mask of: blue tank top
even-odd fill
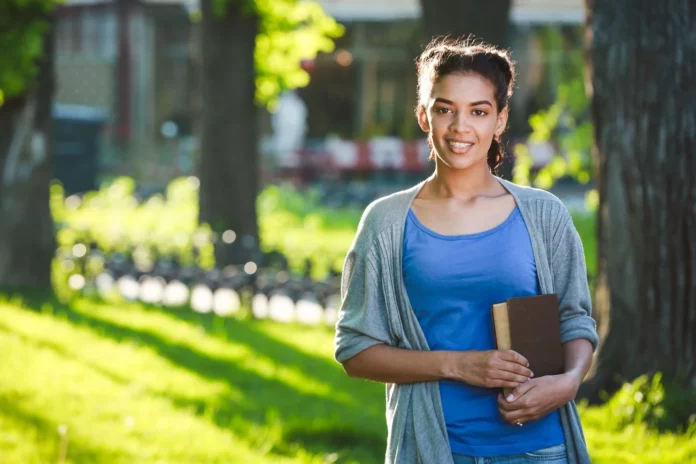
[[[424,226],[410,209],[406,220],[403,250],[403,275],[408,296],[431,350],[489,350],[495,348],[490,306],[511,297],[537,295],[540,291],[530,237],[519,209],[515,208],[508,218],[496,227],[480,233],[454,236],[438,234]],[[500,390],[472,386],[459,381],[443,380],[439,384],[442,404],[452,452],[471,456],[488,457],[524,453],[565,442],[558,411],[520,427],[506,423],[498,411],[497,394]]]

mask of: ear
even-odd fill
[[[417,117],[419,125],[424,132],[430,132],[430,130],[429,123],[427,118],[427,114],[424,107],[423,106],[419,106],[417,110]]]
[[[502,111],[498,113],[496,126],[495,133],[496,137],[499,137],[505,130],[507,126],[508,116],[509,112],[508,111],[508,107],[505,107]]]

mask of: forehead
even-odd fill
[[[495,96],[495,87],[489,80],[476,73],[453,73],[440,78],[432,87],[431,96],[431,100],[438,98],[444,98],[451,101],[464,104],[475,101],[487,100],[493,103]]]

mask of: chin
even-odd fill
[[[468,169],[469,168],[476,165],[481,162],[487,163],[486,157],[475,156],[469,156],[472,154],[460,155],[447,153],[443,156],[439,154],[437,156],[440,162],[453,169],[458,170]]]

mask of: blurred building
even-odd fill
[[[101,168],[113,173],[135,175],[142,169],[144,177],[169,178],[191,167],[191,162],[179,156],[192,132],[191,100],[195,88],[191,47],[193,28],[189,15],[191,3],[180,0],[68,0],[57,9],[56,44],[56,103],[60,105],[76,105],[99,110],[108,116],[102,136]]]
[[[333,160],[340,170],[353,176],[362,172],[393,171],[406,184],[412,181],[404,172],[416,175],[430,169],[422,133],[413,114],[416,104],[416,73],[414,60],[419,54],[425,41],[422,35],[420,0],[319,0],[325,10],[345,26],[346,34],[338,39],[334,53],[321,55],[304,67],[312,74],[309,86],[296,90],[308,107],[306,163],[319,166],[333,166],[326,159]],[[506,46],[511,49],[518,66],[519,75],[515,95],[511,102],[510,131],[507,138],[514,141],[525,139],[529,132],[528,119],[531,114],[553,103],[559,85],[581,75],[583,67],[582,43],[585,13],[584,0],[512,0]],[[532,155],[540,165],[548,161],[548,155],[554,148],[535,146]]]
[[[423,40],[420,25],[420,0],[389,0],[377,2],[369,0],[321,0],[324,9],[346,26],[346,34],[338,40],[336,51],[330,55],[321,55],[311,66],[312,80],[308,88],[298,90],[308,103],[310,112],[309,137],[322,137],[330,133],[356,138],[383,135],[407,137],[419,136],[413,115],[416,99],[416,81],[414,59],[421,52]],[[540,98],[545,101],[558,84],[562,70],[571,61],[581,57],[581,41],[584,18],[584,0],[513,0],[510,15],[508,43],[520,68],[520,83],[513,101],[525,116],[533,109],[547,102],[527,103],[534,92],[541,92]]]
[[[56,103],[94,107],[108,115],[100,164],[102,171],[163,183],[175,176],[194,170],[193,155],[196,145],[193,134],[196,87],[196,25],[189,17],[197,8],[197,0],[67,0],[58,10],[56,64],[57,84]],[[420,0],[319,0],[326,11],[344,25],[347,33],[337,41],[335,51],[302,63],[311,76],[310,85],[296,91],[306,108],[306,161],[295,166],[311,171],[312,157],[320,160],[315,165],[353,172],[361,170],[403,170],[417,172],[425,167],[422,137],[413,113],[416,102],[416,80],[414,59],[421,51]],[[511,136],[521,138],[527,133],[527,116],[552,102],[559,84],[581,71],[584,0],[512,0],[508,42],[521,73],[511,110]],[[263,127],[265,137],[271,136],[272,124]],[[328,152],[334,163],[324,162]]]

